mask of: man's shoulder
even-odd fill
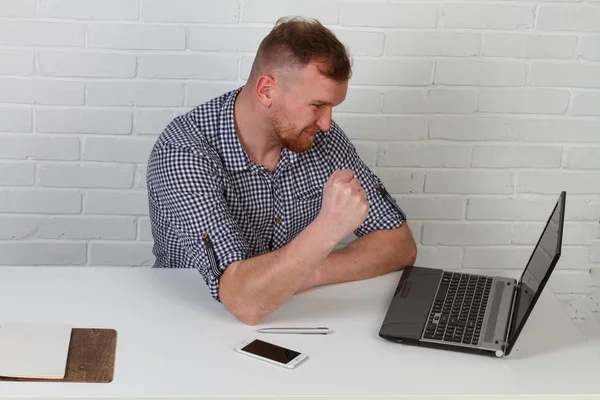
[[[353,148],[353,144],[341,127],[332,119],[329,131],[323,133],[315,144],[317,148],[331,156],[338,154],[342,155]]]
[[[218,134],[219,126],[221,118],[221,114],[224,110],[225,105],[237,89],[225,93],[193,108],[184,114],[177,116],[170,122],[159,136],[154,147],[155,151],[166,147],[184,149],[191,152],[201,154],[212,154],[213,150],[210,138]]]

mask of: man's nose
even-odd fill
[[[318,127],[321,131],[329,131],[330,129],[332,117],[332,111],[333,110],[329,109],[322,113],[316,123]]]

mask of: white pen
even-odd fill
[[[331,332],[328,327],[323,327],[303,328],[301,327],[281,327],[277,328],[261,328],[256,331],[262,333],[287,334],[321,334],[325,335]]]

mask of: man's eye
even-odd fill
[[[318,108],[322,107],[322,104],[313,104],[314,107],[318,109]]]

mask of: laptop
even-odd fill
[[[519,280],[503,277],[474,274],[417,266],[409,266],[403,271],[379,332],[380,337],[399,343],[499,357],[508,356],[512,349],[560,257],[565,213],[566,192],[562,191]]]

